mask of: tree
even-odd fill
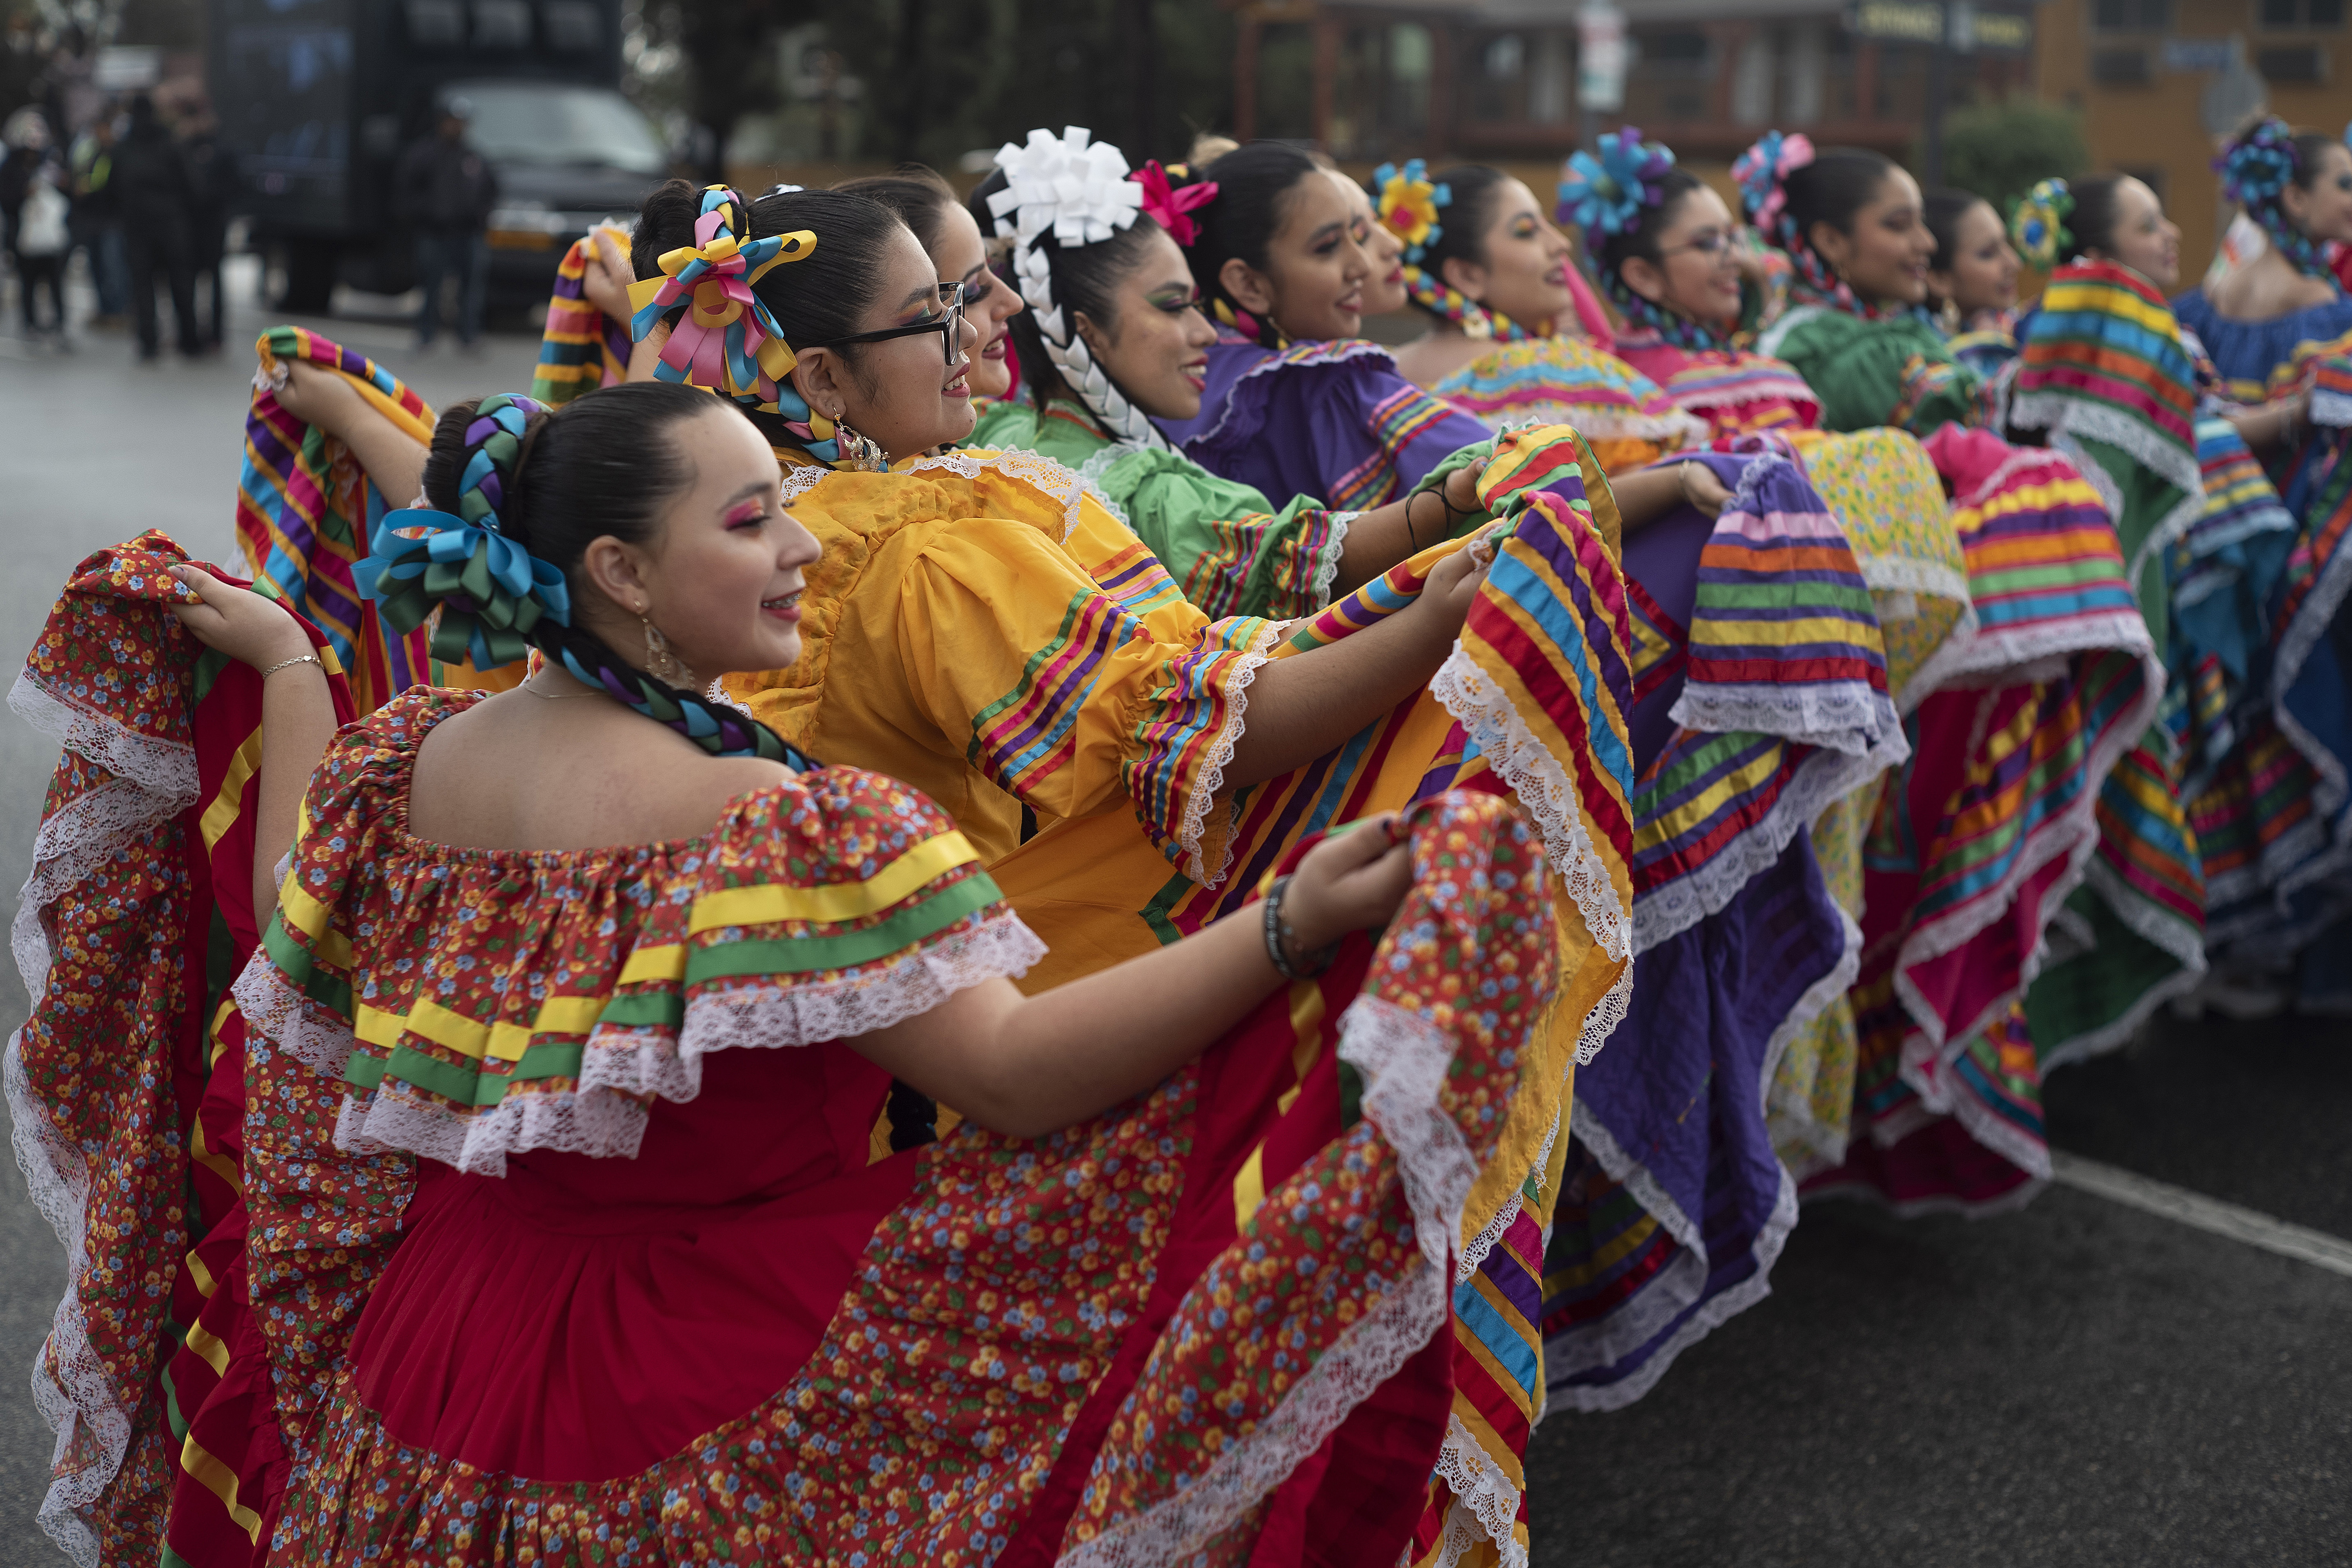
[[[2001,102],[1978,105],[1953,112],[1945,123],[1944,170],[1948,183],[1983,197],[2003,214],[2038,181],[2052,177],[2074,179],[2090,163],[2079,112],[2035,99],[2015,99]]]

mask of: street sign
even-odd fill
[[[1858,37],[1886,42],[1934,46],[1941,43],[1957,53],[2029,53],[2033,45],[2033,20],[2029,16],[2011,12],[1983,9],[1967,0],[1956,0],[1948,6],[1940,0],[1857,0],[1845,16],[1846,28]]]
[[[1946,26],[1944,6],[1937,0],[1859,0],[1848,15],[1847,29],[1860,37],[1884,41],[1935,45],[1944,40]]]
[[[1622,110],[1629,57],[1624,14],[1606,0],[1590,0],[1578,11],[1579,58],[1578,90],[1579,107],[1587,113]]]

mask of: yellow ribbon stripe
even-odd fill
[[[289,927],[307,938],[316,956],[331,967],[349,973],[354,966],[354,955],[348,939],[331,926],[331,912],[299,885],[297,871],[290,870],[279,894],[280,913]]]
[[[914,847],[870,879],[808,888],[765,884],[718,891],[698,899],[688,917],[688,934],[793,920],[819,923],[839,923],[876,914],[899,902],[944,873],[979,858],[964,835],[952,829]]]
[[[261,756],[261,733],[257,727],[233,757],[217,794],[202,817],[200,825],[203,841],[208,852],[214,849],[239,815],[245,786],[259,766]]]
[[[247,1533],[249,1539],[257,1542],[262,1522],[258,1513],[238,1502],[238,1481],[236,1473],[225,1463],[200,1447],[192,1431],[184,1443],[181,1463],[184,1469],[220,1499],[234,1522]]]
[[[404,1035],[412,1033],[474,1060],[519,1061],[535,1035],[585,1035],[591,1033],[608,999],[600,996],[561,996],[547,999],[530,1025],[508,1022],[483,1024],[430,1000],[418,1002],[406,1016],[360,1005],[354,1029],[358,1038],[388,1050],[397,1046]]]

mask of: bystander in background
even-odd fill
[[[110,186],[117,192],[117,213],[128,265],[131,308],[142,361],[154,361],[161,352],[155,287],[167,285],[173,303],[177,349],[184,356],[202,353],[193,306],[193,269],[189,238],[189,213],[194,192],[185,152],[161,120],[152,99],[142,93],[131,101],[128,131],[114,149]]]
[[[14,112],[0,130],[7,152],[0,163],[0,230],[5,230],[5,247],[18,280],[23,334],[29,341],[54,331],[61,347],[67,340],[62,277],[68,240],[69,202],[63,190],[66,175],[43,111],[29,105]],[[37,304],[45,291],[50,302],[51,326],[43,327]]]
[[[403,155],[395,181],[396,211],[414,228],[419,279],[424,296],[416,325],[418,349],[431,348],[439,328],[444,282],[454,274],[459,284],[457,333],[461,345],[470,349],[477,343],[483,317],[488,269],[488,221],[498,199],[498,183],[488,161],[465,141],[473,111],[469,101],[460,96],[445,99],[435,132],[412,144]]]

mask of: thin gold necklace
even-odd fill
[[[517,689],[540,699],[551,701],[607,696],[606,692],[593,690],[569,694],[551,694],[535,688],[528,680],[518,685]]]

